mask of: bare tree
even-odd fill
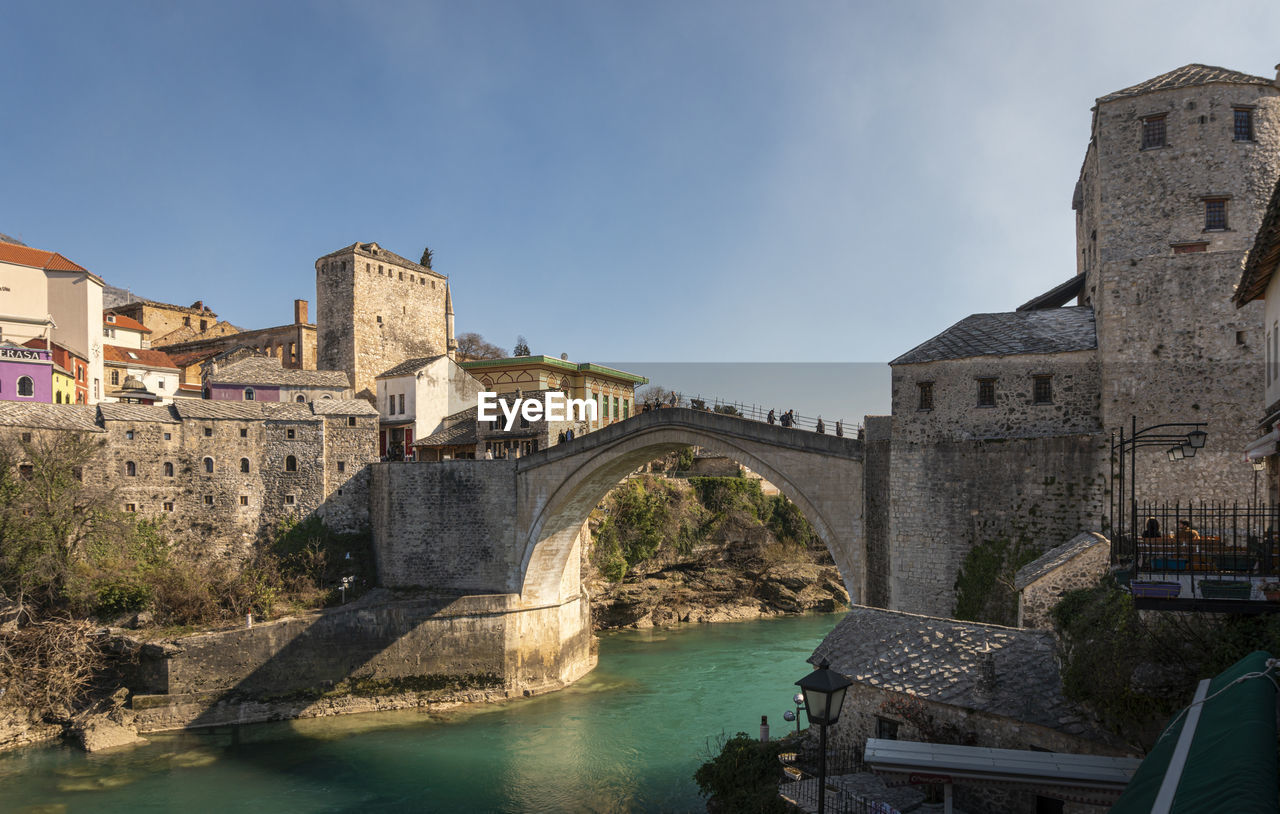
[[[513,352],[513,356],[518,357],[526,357],[532,355],[527,341],[523,335],[519,335],[518,334]]]
[[[505,349],[486,341],[482,335],[474,332],[459,334],[456,338],[458,356],[463,360],[477,360],[506,358],[508,354]]]

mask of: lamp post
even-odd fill
[[[825,814],[826,746],[826,727],[838,720],[847,689],[852,683],[844,676],[829,669],[829,661],[824,657],[820,663],[818,669],[796,682],[804,696],[804,706],[811,724],[818,724],[820,729],[820,744],[818,790],[818,814]]]
[[[794,721],[796,724],[796,734],[799,735],[800,731],[799,712],[805,708],[804,701],[804,695],[797,692],[793,698],[793,702],[795,706],[795,711],[788,710],[784,712],[784,720],[789,722]]]
[[[1113,462],[1118,452],[1119,474],[1119,489],[1114,491],[1120,521],[1113,524],[1112,534],[1121,534],[1125,527],[1124,491],[1127,479],[1129,488],[1129,511],[1130,543],[1136,545],[1137,533],[1136,472],[1136,448],[1147,446],[1167,446],[1166,455],[1171,462],[1195,456],[1196,452],[1205,445],[1207,439],[1206,422],[1163,423],[1138,429],[1136,425],[1136,416],[1131,416],[1131,433],[1126,437],[1123,427],[1112,438]],[[1126,452],[1129,459],[1129,465],[1126,470],[1125,461]],[[1167,430],[1182,430],[1182,432],[1167,432]]]

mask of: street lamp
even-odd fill
[[[804,706],[811,724],[818,724],[820,728],[820,744],[818,790],[818,814],[825,814],[826,747],[826,729],[829,724],[835,724],[839,717],[847,689],[853,683],[844,676],[829,669],[829,661],[824,657],[820,663],[818,669],[796,682],[804,696]]]
[[[1125,487],[1127,479],[1128,491],[1130,538],[1129,543],[1136,546],[1137,530],[1136,473],[1136,448],[1147,446],[1168,446],[1166,452],[1168,460],[1172,462],[1195,456],[1196,452],[1205,446],[1208,434],[1203,428],[1207,426],[1207,422],[1164,423],[1138,429],[1134,415],[1131,419],[1131,431],[1127,438],[1123,426],[1112,438],[1112,454],[1113,468],[1118,461],[1119,485],[1115,489],[1116,469],[1112,469],[1114,505],[1112,532],[1122,537],[1125,526]],[[1126,468],[1126,454],[1129,462]]]
[[[784,720],[788,722],[794,721],[796,724],[796,732],[798,736],[800,732],[799,712],[805,708],[804,697],[803,693],[796,693],[792,700],[795,706],[795,711],[788,710],[784,712]]]

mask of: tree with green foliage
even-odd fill
[[[955,603],[954,618],[985,623],[1013,626],[1017,624],[1017,593],[1013,582],[1018,569],[1035,559],[1041,552],[1028,539],[1008,540],[984,540],[971,548],[962,562],[955,584]]]
[[[763,743],[745,733],[740,732],[723,742],[718,753],[713,755],[695,771],[694,778],[702,795],[709,798],[708,810],[738,814],[783,814],[789,809],[778,795],[778,786],[784,776],[778,756],[782,749],[782,741],[770,741]]]
[[[433,252],[429,247],[425,247],[422,253],[419,264],[424,267],[431,269],[433,260]]]

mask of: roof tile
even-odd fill
[[[347,390],[352,384],[344,371],[286,369],[282,367],[280,361],[272,357],[249,357],[220,369],[209,378],[209,382],[227,384],[290,386],[295,387],[324,387]]]
[[[1099,98],[1097,102],[1102,103],[1152,92],[1215,83],[1245,84],[1254,85],[1273,85],[1272,80],[1219,67],[1200,64],[1189,64]]]
[[[1097,349],[1097,342],[1093,310],[1087,307],[1065,307],[1053,309],[971,315],[892,361],[890,365],[911,364],[992,355],[1046,354]]]

